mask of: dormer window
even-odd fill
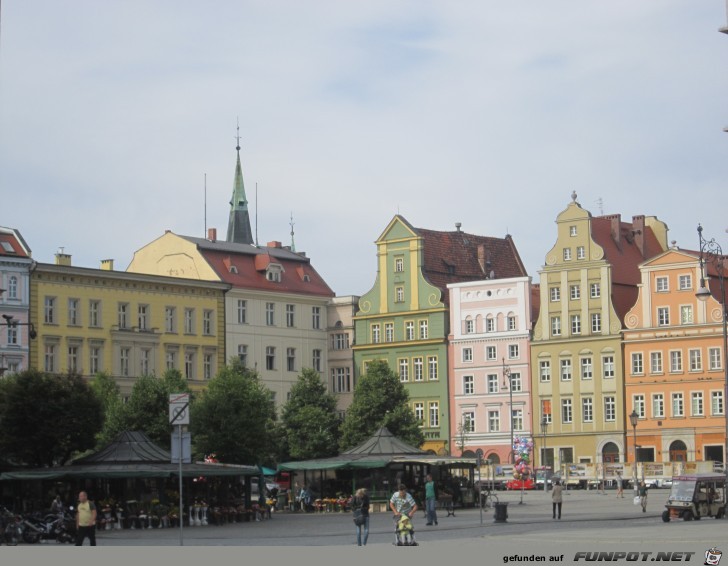
[[[266,280],[274,282],[281,282],[282,267],[278,264],[270,263],[266,269]]]

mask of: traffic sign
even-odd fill
[[[181,393],[179,394],[170,394],[169,399],[169,423],[175,425],[190,425],[189,406],[189,393]]]

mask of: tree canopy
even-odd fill
[[[102,405],[87,383],[79,375],[50,375],[34,370],[28,370],[7,377],[0,381],[0,451],[5,459],[32,466],[47,467],[63,464],[75,453],[84,451],[93,447],[95,443],[95,436],[102,426]]]
[[[386,361],[378,360],[368,364],[367,371],[359,380],[355,389],[352,403],[343,422],[340,446],[342,450],[351,448],[367,439],[381,427],[386,426],[393,435],[408,443],[418,447],[425,441],[418,422],[408,404],[409,394],[397,376],[390,368]]]

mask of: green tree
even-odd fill
[[[293,460],[308,459],[331,456],[338,453],[339,429],[340,423],[336,411],[336,400],[328,391],[316,370],[305,368],[295,384],[291,387],[290,397],[283,409],[282,417],[286,438],[288,453]]]
[[[97,373],[91,381],[91,387],[101,404],[103,411],[103,426],[100,432],[96,435],[97,443],[97,448],[101,448],[113,440],[120,433],[127,429],[126,420],[125,406],[122,400],[119,387],[113,377],[105,373]]]
[[[206,454],[215,453],[221,462],[243,464],[264,464],[269,462],[276,451],[274,432],[276,416],[275,405],[272,393],[260,382],[256,372],[246,367],[237,360],[232,360],[231,364],[222,368],[216,377],[209,382],[208,387],[195,398],[191,408],[191,430],[195,453],[199,456]]]
[[[342,424],[341,449],[345,450],[353,447],[367,439],[381,427],[386,426],[393,435],[410,444],[418,447],[424,442],[424,438],[414,414],[408,404],[409,395],[403,384],[385,361],[379,360],[369,363],[366,374],[361,377],[356,387],[351,405]]]
[[[0,451],[6,459],[31,466],[46,467],[63,464],[74,454],[92,448],[95,443],[95,436],[102,426],[102,405],[87,383],[79,375],[49,375],[33,369],[6,377],[0,383]]]

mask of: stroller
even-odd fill
[[[393,544],[397,546],[418,546],[418,543],[415,538],[413,524],[408,514],[402,513],[398,520],[395,516],[396,525],[395,530],[395,540]]]

